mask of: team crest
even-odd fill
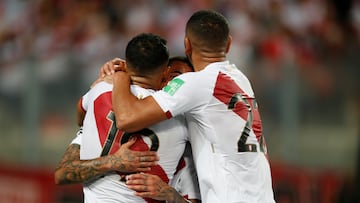
[[[163,89],[165,92],[172,96],[176,93],[176,92],[184,83],[184,81],[178,78],[175,78],[169,82]]]

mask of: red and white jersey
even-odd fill
[[[264,203],[274,202],[270,168],[266,153],[266,148],[262,133],[262,126],[260,116],[252,88],[246,76],[232,64],[227,61],[209,64],[203,71],[185,73],[173,79],[161,90],[152,95],[169,118],[185,113],[189,131],[194,160],[198,176],[202,199],[203,203],[236,202],[260,202]]]
[[[175,174],[170,184],[173,188],[177,190],[184,198],[189,199],[196,199],[201,200],[199,185],[196,170],[193,162],[191,146],[189,143],[187,143],[185,149],[183,157],[180,162],[178,166],[178,170]]]
[[[86,112],[83,125],[83,135],[80,150],[80,159],[84,160],[91,159],[116,152],[121,144],[126,142],[130,138],[129,134],[124,134],[116,128],[115,117],[112,108],[112,85],[105,82],[101,82],[88,91],[82,98],[82,106]],[[188,136],[185,120],[183,116],[179,116],[174,119],[168,120],[152,126],[146,129],[141,133],[133,135],[138,137],[135,144],[130,147],[134,150],[153,150],[157,152],[160,159],[157,166],[152,167],[152,170],[147,173],[158,175],[164,182],[168,183],[172,179],[179,161],[184,151],[185,146]],[[95,181],[84,185],[84,192],[85,200],[89,202],[94,202],[98,201],[105,202],[158,202],[153,200],[145,199],[134,196],[134,191],[128,189],[124,183],[120,181],[120,175],[115,173],[107,176]],[[150,95],[153,91],[148,90],[137,86],[131,86],[132,93],[140,98]]]
[[[84,203],[111,203],[130,202],[143,203],[147,201],[139,197],[134,196],[134,191],[128,189],[124,183],[120,181],[119,174],[114,172],[108,174],[105,176],[100,178],[95,181],[89,182],[83,184],[84,199]],[[72,140],[71,144],[77,144],[81,146],[84,135],[81,128],[77,133],[77,136]],[[146,202],[158,202],[156,201],[152,201],[150,200]]]

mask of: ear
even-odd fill
[[[161,78],[161,88],[165,86],[168,82],[168,79],[170,70],[170,66],[167,66],[167,67],[163,72],[161,75],[162,75]]]
[[[163,79],[167,79],[169,75],[170,70],[170,66],[167,66],[167,69],[166,67],[162,74]]]
[[[122,67],[121,71],[128,72],[128,66],[126,62],[125,62]]]
[[[228,40],[226,47],[226,53],[228,53],[230,49],[232,42],[232,36],[230,36],[229,35]]]
[[[192,49],[191,43],[188,37],[185,37],[184,40],[185,54],[186,56],[190,56],[191,55]]]

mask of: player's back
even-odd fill
[[[261,121],[255,98],[249,80],[235,66],[225,61],[211,64],[201,71],[183,74],[174,79],[161,91],[156,92],[153,96],[164,112],[169,111],[173,116],[185,112],[194,159],[198,175],[201,194],[203,202],[268,202],[273,202],[270,168],[265,152]]]
[[[208,92],[208,97],[203,99],[208,103],[203,106],[202,110],[197,112],[196,116],[188,114],[189,127],[192,145],[195,145],[196,165],[206,165],[209,167],[199,167],[198,174],[203,186],[207,187],[208,180],[210,187],[200,189],[207,191],[205,202],[273,202],[273,196],[269,164],[267,159],[265,143],[263,141],[261,120],[254,94],[249,81],[236,67],[226,62],[210,64],[202,73],[203,78],[207,78],[208,84],[204,84]],[[209,123],[209,125],[199,125],[200,122]],[[208,160],[204,159],[208,155]]]
[[[84,108],[87,112],[84,121],[83,132],[84,134],[80,150],[80,159],[92,159],[104,155],[113,153],[120,147],[120,143],[125,142],[129,139],[130,134],[125,134],[116,130],[115,118],[112,109],[112,85],[102,82],[91,89],[83,98]],[[184,150],[187,137],[187,129],[185,125],[184,117],[178,117],[165,121],[149,127],[140,133],[135,133],[130,136],[137,136],[136,143],[130,147],[134,150],[156,150],[160,159],[157,166],[152,167],[152,169],[149,173],[157,175],[167,182],[172,178]],[[138,197],[135,197],[132,190],[129,190],[123,182],[119,181],[120,177],[116,172],[94,182],[88,183],[84,189],[85,196],[92,197],[93,201],[97,197],[110,196],[108,199],[112,199],[111,195],[120,194],[113,197],[113,201],[117,199],[121,202],[144,202],[144,200]],[[135,86],[131,86],[131,90],[133,94],[141,98],[151,95],[152,91]]]

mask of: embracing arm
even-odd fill
[[[80,146],[76,144],[71,144],[66,151],[63,157],[55,171],[55,184],[60,184],[81,183],[97,177],[103,174],[108,171],[104,165],[103,161],[100,157],[98,160],[80,161]]]
[[[80,145],[76,144],[71,144],[66,151],[63,156],[58,166],[55,171],[54,179],[56,184],[60,184],[81,183],[98,177],[105,174],[110,171],[131,172],[145,172],[150,170],[150,167],[156,165],[157,161],[159,160],[155,152],[149,151],[133,151],[128,148],[135,143],[136,139],[130,139],[127,143],[123,144],[118,151],[113,154],[89,160],[80,160]]]
[[[115,113],[117,128],[123,131],[129,132],[133,132],[144,128],[148,126],[167,119],[166,114],[162,110],[153,97],[149,96],[144,99],[139,99],[133,95],[130,91],[130,78],[126,72],[119,71],[114,74],[114,85],[112,93],[112,97],[113,109]]]
[[[145,198],[150,198],[163,201],[165,200],[169,203],[188,203],[189,201],[192,203],[199,203],[200,201],[195,199],[187,200],[178,193],[174,188],[167,184],[163,181],[157,176],[152,174],[141,173],[133,174],[127,176],[127,182],[126,180],[127,187],[136,191],[134,195]]]

